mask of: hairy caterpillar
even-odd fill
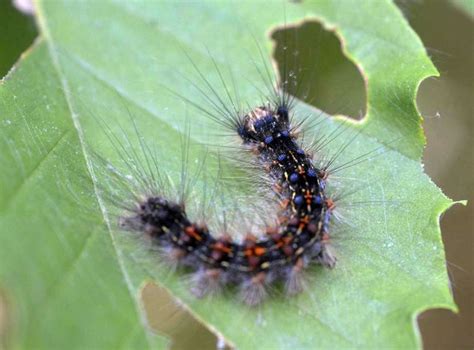
[[[280,210],[264,220],[268,225],[241,232],[242,239],[238,240],[224,230],[219,234],[212,233],[205,222],[199,222],[188,216],[184,200],[172,200],[155,187],[165,187],[156,161],[144,143],[140,141],[143,157],[140,161],[137,156],[116,143],[116,148],[123,152],[122,158],[135,158],[134,174],[147,190],[136,196],[134,204],[126,208],[130,214],[121,215],[120,224],[122,228],[145,233],[152,238],[153,244],[160,247],[165,260],[171,260],[174,264],[188,267],[195,271],[191,290],[199,297],[213,293],[228,285],[237,286],[243,301],[250,306],[261,304],[269,287],[276,283],[284,283],[287,294],[292,295],[303,291],[303,269],[313,262],[332,268],[336,261],[329,245],[329,227],[336,202],[326,194],[326,184],[331,167],[337,158],[353,139],[343,144],[330,159],[317,161],[318,165],[313,162],[311,150],[305,150],[298,137],[310,123],[306,123],[310,116],[297,121],[294,114],[294,98],[285,91],[284,86],[293,82],[296,73],[291,72],[274,86],[274,79],[267,68],[260,74],[269,91],[259,105],[242,112],[236,97],[232,96],[222,73],[214,60],[215,70],[222,84],[220,93],[205,77],[189,56],[188,57],[204,86],[191,82],[208,103],[208,107],[195,103],[190,99],[177,94],[217,123],[239,136],[243,147],[239,150],[253,154],[254,161],[243,161],[243,165],[251,165],[257,179],[261,173],[267,173],[263,182],[256,181],[260,191],[278,202]],[[337,127],[333,132],[319,139],[313,147],[318,151],[344,132]],[[357,157],[339,168],[355,164],[361,159]],[[136,169],[141,161],[147,169],[141,173]],[[241,224],[240,231],[246,228]],[[313,116],[312,123],[318,118]]]
[[[358,301],[349,291],[368,292],[372,290],[373,282],[378,281],[384,277],[374,273],[372,275],[373,279],[369,279],[359,278],[365,276],[358,271],[363,271],[366,266],[373,266],[375,271],[387,272],[386,266],[381,265],[380,262],[383,258],[396,262],[403,261],[403,254],[415,253],[415,243],[422,241],[417,237],[412,240],[411,244],[407,244],[400,246],[404,249],[399,249],[396,253],[394,249],[389,249],[393,244],[402,243],[400,238],[397,243],[397,238],[414,237],[413,232],[421,232],[417,227],[413,227],[413,221],[405,221],[409,224],[405,225],[398,223],[400,230],[394,230],[390,223],[390,215],[393,216],[403,217],[397,212],[389,212],[388,218],[383,221],[378,220],[383,215],[370,215],[374,212],[364,211],[357,217],[361,219],[356,224],[363,220],[367,221],[364,227],[366,234],[360,230],[351,232],[350,236],[354,238],[354,242],[345,241],[344,245],[349,249],[354,249],[348,255],[347,251],[337,252],[341,258],[338,264],[338,270],[327,272],[325,270],[316,268],[311,271],[311,276],[314,276],[314,283],[308,293],[304,293],[301,297],[288,299],[289,307],[280,307],[282,317],[280,319],[282,324],[289,324],[292,317],[299,317],[299,310],[308,310],[308,314],[319,319],[325,319],[325,325],[333,325],[331,318],[339,320],[338,325],[340,329],[347,330],[344,324],[345,318],[340,316],[348,313],[350,307],[358,303],[362,306],[361,309],[365,311],[368,307],[364,300],[376,301],[383,300],[379,295],[369,295],[366,299],[360,298]],[[238,303],[234,303],[231,298],[226,298],[225,295],[206,302],[195,300],[190,296],[187,289],[180,289],[183,285],[183,274],[177,273],[167,280],[161,278],[160,273],[164,268],[157,266],[156,269],[153,263],[158,263],[162,260],[160,256],[148,254],[152,263],[147,266],[146,276],[152,276],[157,283],[161,283],[170,289],[177,300],[182,300],[196,310],[201,311],[208,305],[215,305],[220,303],[226,308],[216,308],[217,312],[213,310],[209,312],[211,318],[215,313],[227,314],[227,319],[233,319],[235,315],[241,315],[238,311],[231,314],[226,311],[232,307],[235,309],[239,308]],[[379,198],[383,200],[394,196],[391,190],[402,191],[401,193],[405,193],[410,191],[410,198],[417,198],[412,187],[404,185],[404,182],[385,182],[383,187],[379,187],[380,191],[377,191],[377,181],[374,181],[370,178],[371,174],[376,180],[388,173],[389,175],[396,174],[393,178],[398,178],[406,174],[398,162],[397,163],[392,156],[393,163],[384,168],[389,170],[385,173],[369,171],[365,168],[355,174],[354,177],[360,182],[365,180],[370,186],[367,186],[367,190],[357,196],[361,201],[366,199]],[[129,268],[129,276],[135,277],[134,285],[136,289],[131,291],[136,293],[142,281],[146,280],[140,272],[144,265],[140,263],[135,263],[135,260],[128,259],[129,256],[136,257],[132,255],[129,255],[128,246],[123,248],[126,259],[124,265]],[[118,87],[119,92],[123,92],[132,94],[134,90],[132,86],[126,85],[127,81],[116,79],[112,88]],[[174,137],[167,145],[165,141],[160,143],[164,152],[172,155],[177,153],[172,149],[178,142],[178,138]],[[158,158],[161,171],[166,174],[173,174],[172,170],[167,170],[176,163],[170,164],[167,159]],[[160,101],[155,105],[157,106],[153,111],[156,118],[166,115],[162,108],[168,105]],[[274,311],[277,307],[282,306],[275,297],[264,306],[264,310]],[[96,105],[101,103],[108,108],[113,108],[114,104],[106,101],[106,99],[97,98],[90,101],[94,109]],[[348,331],[343,332],[349,339],[353,339],[353,335],[363,333],[359,332],[366,329],[361,327],[354,327]],[[114,230],[110,230],[112,239],[122,240],[122,237],[131,236]],[[260,101],[253,102],[252,100],[248,99],[251,103],[248,107],[247,112],[253,110],[259,106],[262,106]],[[128,64],[126,71],[128,77],[133,75],[128,73],[135,67],[145,67],[145,65],[137,64],[136,66]],[[398,280],[400,273],[397,272],[386,278],[388,282]],[[243,212],[242,217],[248,219],[252,218],[252,214],[249,210]],[[102,72],[102,77],[107,75],[104,71],[98,68],[96,72],[100,73],[93,77],[100,77]],[[411,272],[410,266],[420,266],[414,260],[415,264],[406,264],[405,269]],[[265,316],[266,320],[273,319],[274,313],[269,313],[265,312]],[[110,115],[117,118],[109,118],[115,122],[120,116],[116,113],[110,113]],[[259,322],[259,327],[254,327],[261,329],[264,336],[267,335],[267,339],[270,338]],[[330,305],[340,305],[341,312],[339,314],[339,309],[330,309]],[[143,172],[143,168],[146,168],[146,164],[142,162],[141,167],[142,176],[146,178]],[[194,198],[186,200],[186,208],[188,208]],[[372,307],[373,314],[380,311],[380,307]],[[374,229],[378,229],[382,234],[378,236],[373,234]],[[191,219],[195,220],[195,214],[187,210]],[[334,290],[347,291],[347,293],[330,293]],[[119,257],[120,256],[122,247],[120,244],[117,244]],[[226,232],[226,230],[216,230],[212,227],[212,232]],[[94,89],[94,86],[90,87],[81,81],[82,86],[86,86],[89,89]],[[160,124],[155,123],[154,129],[162,128]],[[104,107],[103,114],[105,119],[108,111]],[[333,188],[333,178],[329,183],[329,187]],[[92,128],[87,128],[86,133],[93,132]],[[134,254],[139,254],[140,250],[135,248]],[[131,105],[138,100],[134,98],[129,104]],[[247,201],[252,202],[254,197],[248,197]],[[304,329],[305,335],[313,334]],[[93,57],[82,57],[85,61]],[[380,210],[377,214],[386,209],[381,206]],[[143,119],[144,112],[137,119]],[[149,107],[146,103],[142,103],[141,106]],[[344,303],[344,298],[351,301]],[[248,314],[255,315],[258,313],[250,312]],[[245,234],[246,230],[242,228],[242,233]],[[114,220],[119,216],[111,216]],[[255,75],[250,77],[255,81]],[[135,151],[141,151],[136,146]],[[375,165],[385,165],[380,162]],[[156,99],[161,98],[157,93]],[[404,223],[402,218],[398,221]],[[290,333],[291,329],[285,328]],[[142,196],[148,193],[142,192]],[[286,336],[286,332],[280,332]],[[233,328],[239,329],[238,325]],[[356,324],[361,326],[362,322]],[[148,132],[145,137],[148,139]],[[262,231],[251,231],[254,232],[264,232]],[[214,206],[219,209],[219,205]],[[376,253],[381,253],[378,257]],[[163,196],[165,199],[170,197]],[[194,119],[194,113],[191,114]],[[167,132],[161,132],[162,135]],[[258,211],[256,215],[261,214]],[[350,272],[344,275],[346,271]],[[362,295],[359,293],[356,297]],[[334,296],[340,296],[334,299]],[[252,324],[250,321],[246,324]],[[304,336],[299,339],[305,339]],[[352,152],[354,155],[357,151]],[[93,91],[89,93],[93,95]],[[86,118],[82,118],[81,122]],[[306,137],[304,141],[308,141]],[[392,186],[394,185],[402,185],[400,186]],[[388,194],[387,198],[384,194]],[[410,263],[414,261],[408,260]],[[136,122],[141,124],[141,121]],[[402,255],[399,260],[399,255]],[[386,285],[386,290],[389,286]],[[166,82],[167,79],[162,80]],[[137,107],[133,105],[132,108]],[[303,141],[301,137],[299,140]],[[350,220],[352,223],[352,216]],[[140,241],[142,236],[140,234]],[[352,272],[355,274],[351,276]],[[332,342],[330,339],[328,343]],[[104,95],[109,91],[107,90]],[[122,85],[116,83],[122,83]],[[138,102],[144,102],[141,100]],[[195,131],[193,130],[193,136]],[[375,244],[371,244],[375,241]],[[416,277],[416,271],[414,271]],[[338,285],[338,279],[340,283]],[[362,332],[365,334],[368,332]],[[259,181],[254,182],[259,183]]]
[[[237,121],[236,128],[245,145],[254,151],[263,167],[267,168],[270,176],[275,182],[276,193],[280,196],[279,226],[267,227],[266,236],[258,238],[250,233],[242,242],[237,242],[228,236],[214,237],[206,226],[193,223],[188,217],[183,206],[158,196],[148,197],[138,203],[133,215],[122,219],[122,227],[145,232],[153,238],[155,243],[171,249],[180,262],[197,270],[198,276],[194,292],[201,297],[227,282],[240,285],[243,300],[250,305],[260,304],[265,294],[265,285],[279,279],[284,280],[288,294],[294,294],[300,292],[302,288],[299,273],[312,259],[330,267],[336,263],[326,246],[328,242],[329,223],[334,204],[332,200],[326,197],[324,190],[327,175],[323,169],[316,168],[305,152],[296,142],[294,131],[289,121],[287,105],[272,106],[268,105],[254,109],[241,119]]]

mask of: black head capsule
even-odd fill
[[[275,115],[265,107],[258,107],[246,115],[243,120],[243,130],[238,129],[239,135],[248,141],[261,142],[268,144],[272,142],[274,135],[278,135],[278,123],[277,116]]]

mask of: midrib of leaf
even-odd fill
[[[122,274],[130,296],[132,300],[139,318],[143,327],[144,331],[149,347],[152,348],[149,329],[144,310],[136,295],[136,291],[131,282],[130,277],[124,263],[123,254],[117,243],[109,220],[104,202],[99,193],[97,185],[97,178],[94,172],[91,160],[86,151],[86,147],[82,128],[78,118],[78,114],[74,110],[74,106],[68,82],[61,68],[57,51],[47,23],[46,17],[42,11],[40,0],[37,0],[36,5],[38,22],[43,39],[47,45],[52,64],[55,69],[61,84],[63,94],[69,111],[70,116],[77,134],[83,156],[91,179],[94,187],[94,193],[101,211],[102,216],[107,226],[107,230],[109,234],[119,267]]]
[[[94,193],[100,207],[102,216],[107,226],[107,230],[110,236],[121,272],[123,276],[130,295],[133,300],[135,307],[145,331],[149,345],[152,343],[150,339],[149,328],[145,312],[142,305],[139,301],[139,296],[136,289],[133,284],[124,261],[124,255],[116,238],[104,200],[100,195],[98,188],[98,180],[94,172],[92,161],[87,152],[87,145],[84,136],[83,130],[78,117],[78,113],[75,112],[73,98],[68,81],[61,67],[57,49],[48,27],[46,17],[43,12],[40,4],[37,16],[44,41],[46,42],[51,60],[61,82],[62,91],[64,95],[70,114],[71,119],[76,130],[88,171],[94,186]],[[77,56],[73,53],[68,52],[66,57],[70,58],[86,72],[100,83],[117,93],[119,97],[124,99],[164,123],[172,126],[167,119],[161,118],[159,114],[135,100],[127,93],[126,89],[111,83],[92,67],[93,66],[82,58]],[[207,322],[191,309],[178,296],[173,295],[174,301],[184,309],[195,319],[199,322],[207,326]],[[198,138],[191,134],[189,137],[198,144],[204,145],[203,140]],[[224,337],[217,329],[211,327],[208,329],[218,337]],[[152,271],[142,267],[148,276],[154,275]],[[171,295],[174,293],[165,286],[159,285],[163,288]],[[343,336],[332,330],[330,331],[343,338]],[[232,344],[230,340],[226,340],[227,344]],[[227,163],[226,159],[221,162]],[[204,55],[203,51],[198,53]],[[222,65],[224,62],[217,62]],[[314,107],[308,106],[313,109]]]

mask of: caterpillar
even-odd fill
[[[170,91],[240,138],[240,151],[250,153],[255,160],[251,162],[258,187],[260,193],[277,199],[279,208],[273,223],[268,223],[255,231],[255,226],[239,240],[225,231],[211,230],[205,221],[199,222],[188,215],[186,201],[173,199],[162,190],[168,186],[156,164],[150,168],[149,159],[154,157],[138,135],[144,159],[139,157],[111,137],[116,149],[124,152],[123,159],[134,159],[134,164],[130,168],[141,185],[148,190],[133,196],[132,206],[124,206],[118,198],[113,200],[127,212],[120,215],[119,224],[122,229],[142,233],[151,239],[152,245],[162,252],[159,259],[193,270],[191,291],[199,298],[215,293],[228,286],[237,287],[241,300],[250,307],[260,305],[267,296],[269,288],[282,283],[287,295],[296,295],[304,290],[304,270],[313,263],[332,268],[337,264],[330,243],[330,230],[336,205],[334,199],[326,193],[329,170],[335,159],[353,139],[343,145],[326,164],[319,159],[315,161],[310,151],[306,150],[299,138],[309,117],[297,122],[293,108],[295,101],[285,88],[297,78],[294,72],[284,72],[283,78],[279,80],[274,78],[264,63],[264,71],[256,68],[268,89],[264,99],[255,107],[248,107],[246,112],[242,112],[236,97],[232,97],[222,73],[213,59],[213,65],[222,85],[221,91],[210,83],[191,58],[184,52],[205,87],[185,77],[204,98],[209,106],[203,106],[176,92]],[[314,145],[319,150],[345,131],[337,129]],[[361,158],[356,158],[338,168],[355,164]],[[258,178],[263,172],[267,180],[262,182]],[[262,52],[258,46],[262,62],[266,62]],[[144,172],[136,171],[140,167],[146,168]],[[127,179],[120,175],[120,181]]]
[[[156,244],[169,247],[174,251],[174,255],[185,265],[204,270],[199,272],[199,278],[193,291],[197,296],[202,296],[228,282],[239,285],[244,302],[252,306],[259,304],[265,296],[265,285],[280,280],[286,281],[286,290],[288,294],[296,294],[302,291],[300,275],[303,268],[313,260],[327,267],[334,267],[335,259],[326,247],[329,240],[329,224],[334,203],[324,192],[327,175],[325,170],[316,168],[306,153],[296,142],[296,135],[290,124],[287,105],[267,105],[256,108],[237,121],[235,127],[244,145],[253,151],[264,169],[275,182],[274,189],[280,200],[281,209],[278,216],[279,226],[266,228],[265,236],[259,238],[250,233],[239,243],[227,235],[215,237],[205,225],[196,224],[189,219],[183,206],[158,196],[148,197],[137,203],[133,215],[121,218],[121,227],[142,231],[151,236]]]

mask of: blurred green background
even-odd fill
[[[465,199],[474,200],[474,128],[473,123],[474,101],[474,0],[400,0],[396,2],[420,37],[441,74],[441,78],[432,78],[422,82],[418,96],[418,108],[425,118],[424,125],[428,142],[425,152],[424,161],[426,171],[437,185],[450,197],[456,200]],[[431,310],[423,313],[418,317],[425,349],[474,348],[474,241],[473,236],[474,230],[472,203],[465,207],[458,205],[447,212],[442,219],[441,223],[453,293],[460,312],[455,314],[445,310]],[[364,113],[365,92],[361,77],[355,69],[340,53],[339,44],[332,34],[321,31],[320,50],[316,53],[321,63],[315,76],[322,77],[305,94],[318,96],[312,103],[329,112],[341,112],[356,118]],[[21,55],[32,43],[36,35],[34,19],[17,11],[9,0],[0,0],[0,76],[4,77]],[[196,338],[188,339],[181,337],[179,329],[166,322],[168,330],[177,340],[174,348],[185,348],[196,343]],[[166,315],[188,330],[194,326],[193,335],[203,331],[201,327],[194,325],[183,315],[177,315],[175,309]],[[355,103],[349,103],[342,95],[344,91],[333,87],[341,83],[341,78],[353,93]],[[216,342],[211,335],[202,334],[202,345],[212,346]],[[339,57],[336,62],[326,62],[323,55],[329,51],[333,52],[330,57]],[[152,288],[143,296],[156,301],[156,291]],[[152,320],[152,326],[159,329],[164,322]],[[311,26],[300,30],[321,30],[317,27]],[[1,306],[0,306],[0,335],[2,327]],[[331,66],[334,73],[329,74]],[[324,90],[328,93],[317,93]],[[339,64],[340,69],[334,71]],[[278,40],[278,35],[273,37]]]
[[[0,77],[3,77],[7,73],[23,51],[27,49],[32,43],[37,34],[36,27],[33,19],[32,18],[21,13],[13,6],[11,0],[0,0]]]

